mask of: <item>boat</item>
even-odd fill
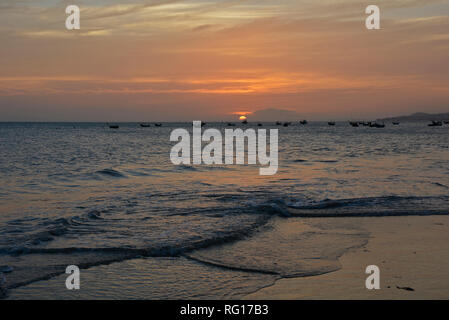
[[[438,126],[442,126],[442,121],[432,121],[432,123],[430,124],[427,125],[431,127]]]
[[[243,120],[242,123],[243,124],[248,124],[248,121],[247,120]]]
[[[285,127],[287,127],[292,123],[290,122],[286,122],[282,125]]]
[[[257,126],[262,127],[262,124],[260,123],[258,123]]]
[[[352,127],[358,127],[359,126],[358,122],[349,122]]]
[[[449,124],[449,120],[445,121],[444,122],[443,120],[444,124]]]
[[[392,122],[393,125],[399,125],[401,123],[399,122]]]
[[[308,121],[307,120],[303,120],[299,122],[301,123],[300,124],[304,125],[308,124]]]
[[[156,127],[160,127],[163,125],[160,123],[156,123],[155,125]]]
[[[203,122],[201,123],[201,127],[203,127],[207,124],[204,122]]]
[[[149,127],[152,125],[150,124],[145,124],[141,123],[140,126],[140,127],[145,128]]]
[[[227,123],[227,126],[235,126],[235,123]]]
[[[108,125],[110,129],[119,129],[119,125]]]
[[[280,126],[278,125],[282,125],[282,123],[278,121],[277,120],[276,125]]]
[[[376,122],[371,122],[369,125],[369,127],[380,128],[384,128],[385,126],[385,124],[381,123],[383,124],[380,124]]]
[[[331,126],[335,126],[336,123],[334,122],[328,122],[328,125]]]

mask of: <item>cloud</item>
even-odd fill
[[[381,7],[381,31],[367,31],[364,26],[364,4],[357,0],[316,0],[243,1],[193,0],[187,1],[83,0],[77,1],[82,9],[81,30],[72,32],[65,30],[65,1],[48,0],[18,1],[4,0],[1,4],[0,49],[0,63],[2,70],[0,81],[0,105],[20,108],[20,104],[48,103],[48,110],[62,106],[60,98],[69,95],[72,108],[85,108],[96,103],[103,106],[122,104],[123,110],[156,105],[162,113],[179,114],[182,108],[211,116],[228,115],[233,111],[267,109],[274,106],[301,113],[308,108],[325,113],[331,109],[343,111],[389,108],[395,110],[421,105],[440,109],[443,101],[449,99],[449,43],[449,19],[446,11],[435,11],[444,5],[443,1],[380,0],[376,3]],[[419,15],[424,7],[425,15]]]
[[[179,76],[170,78],[166,77],[152,77],[114,78],[54,76],[50,77],[0,77],[0,96],[29,95],[74,94],[80,95],[93,94],[101,95],[122,94],[195,94],[218,95],[233,95],[294,94],[321,91],[336,90],[351,90],[355,92],[361,90],[392,90],[396,88],[418,87],[432,89],[444,88],[439,82],[434,83],[418,77],[370,77],[350,78],[342,76],[338,77],[330,77],[324,74],[300,73],[276,73],[263,71],[243,76],[244,72],[223,73],[221,77],[205,77]]]
[[[86,11],[86,16],[83,16],[83,20],[93,20],[105,18],[119,17],[131,14],[135,14],[148,8],[162,6],[175,3],[180,2],[180,0],[155,0],[153,1],[147,1],[142,4],[120,5],[114,5],[99,7],[87,7]]]

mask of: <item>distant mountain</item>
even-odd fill
[[[389,122],[390,121],[408,122],[425,121],[438,121],[449,120],[449,113],[431,114],[419,112],[420,113],[415,113],[411,115],[405,116],[390,117],[388,118],[378,119],[377,121]]]
[[[260,121],[294,121],[298,119],[300,119],[300,114],[295,111],[280,109],[271,108],[269,109],[265,109],[257,111],[254,112],[250,117],[251,120]]]

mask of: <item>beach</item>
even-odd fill
[[[269,229],[249,239],[189,254],[180,258],[138,258],[81,270],[81,291],[67,291],[64,286],[66,275],[62,275],[46,280],[36,282],[10,292],[9,299],[155,299],[166,298],[213,299],[229,297],[234,299],[259,300],[360,299],[447,299],[449,295],[449,273],[447,267],[449,260],[449,248],[445,245],[449,239],[449,216],[367,217],[323,219],[315,218],[274,219]],[[220,267],[217,261],[212,266],[211,261],[222,255],[236,255],[243,250],[247,252],[264,248],[264,238],[273,243],[274,237],[282,238],[287,242],[280,247],[273,246],[272,251],[278,255],[279,269],[292,269],[295,264],[301,269],[318,270],[319,266],[331,268],[318,275],[291,277],[282,277],[255,272],[234,269],[232,265]],[[305,258],[296,255],[303,250],[300,246],[296,251],[286,250],[285,246],[294,245],[293,239],[318,226],[330,234],[362,235],[360,239],[367,237],[367,241],[354,243],[354,247],[335,253],[335,261],[331,258],[336,251],[330,250],[325,261],[317,261],[318,265],[307,265]],[[368,290],[365,286],[367,265],[377,265],[380,270],[380,290]],[[269,266],[259,265],[260,270]],[[239,290],[248,294],[238,294]],[[192,297],[192,292],[196,293],[197,297]],[[249,261],[245,267],[251,267]]]
[[[447,299],[449,295],[449,272],[447,267],[449,263],[449,248],[446,244],[449,240],[449,216],[405,216],[403,217],[388,217],[346,218],[370,232],[369,241],[365,246],[351,250],[340,257],[341,269],[337,271],[317,276],[283,279],[278,280],[274,285],[260,290],[245,297],[245,299],[390,299]],[[369,290],[365,288],[365,281],[368,276],[365,272],[366,266],[374,264],[380,268],[380,290]],[[412,288],[414,291],[396,288]]]

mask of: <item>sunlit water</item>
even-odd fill
[[[59,279],[69,263],[90,269],[91,285],[84,298],[213,298],[238,297],[270,284],[279,277],[314,275],[338,269],[338,258],[346,249],[365,244],[368,235],[353,225],[347,225],[337,217],[357,216],[449,214],[449,126],[429,127],[424,123],[411,123],[383,128],[353,127],[343,122],[333,127],[321,122],[283,127],[266,124],[262,127],[247,125],[256,129],[279,128],[279,170],[275,176],[259,176],[259,165],[175,166],[170,162],[170,132],[179,126],[191,130],[191,123],[165,124],[161,127],[142,128],[135,124],[120,124],[120,129],[114,130],[103,124],[54,123],[50,124],[4,123],[0,125],[0,272],[3,271],[12,298],[27,297],[27,291],[19,287],[33,283],[40,297],[45,297],[45,287],[35,281],[43,279]],[[139,284],[142,279],[151,279],[151,290]],[[225,125],[218,123],[207,125],[204,129],[213,127],[225,130]],[[98,275],[115,274],[109,282]],[[126,282],[116,282],[120,274]]]

